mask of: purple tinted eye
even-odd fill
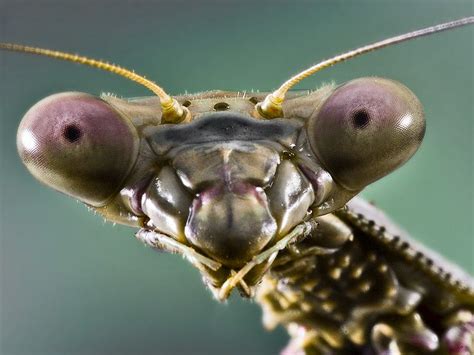
[[[424,135],[425,129],[425,123],[421,105],[415,95],[407,88],[401,84],[387,79],[377,78],[362,78],[347,83],[337,88],[332,94],[322,105],[319,111],[309,120],[307,128],[311,146],[324,166],[338,183],[350,190],[358,190],[387,174],[408,160],[418,148]]]
[[[132,167],[138,153],[139,138],[132,124],[102,100],[87,94],[73,92],[53,95],[40,101],[27,112],[20,125],[17,136],[18,151],[23,161],[32,174],[42,182],[60,191],[75,197],[91,205],[99,206],[106,202],[117,189]]]

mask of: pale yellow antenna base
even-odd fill
[[[282,104],[285,98],[277,97],[273,93],[266,96],[264,100],[256,105],[256,110],[258,114],[261,118],[267,119],[271,119],[279,117],[282,118],[283,116]]]
[[[29,46],[11,43],[0,43],[0,50],[14,51],[39,55],[76,63],[92,67],[119,75],[144,86],[159,97],[162,109],[162,123],[178,123],[186,120],[190,121],[190,112],[165,92],[162,88],[152,81],[128,69],[99,60],[64,52]]]
[[[161,123],[176,123],[191,122],[191,114],[189,110],[185,107],[179,104],[176,99],[170,97],[168,101],[161,101],[162,114]]]

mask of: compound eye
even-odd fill
[[[347,83],[339,87],[327,98],[316,115],[309,120],[307,128],[311,146],[323,165],[340,185],[350,190],[359,190],[389,173],[407,161],[417,150],[424,136],[425,128],[425,121],[422,107],[418,99],[408,88],[401,84],[391,80],[379,78],[361,78]]]
[[[120,185],[131,169],[138,153],[139,138],[132,124],[102,100],[87,94],[73,92],[53,95],[40,101],[25,114],[17,133],[17,146],[19,154],[27,168],[37,179],[53,188],[99,208],[119,189]]]

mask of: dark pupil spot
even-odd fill
[[[64,138],[71,143],[75,142],[80,139],[81,135],[82,137],[82,133],[81,131],[77,126],[73,125],[69,125],[65,127],[63,134]]]
[[[355,127],[360,129],[365,128],[368,124],[370,120],[370,116],[369,115],[366,111],[362,110],[355,112],[352,117],[352,120]]]

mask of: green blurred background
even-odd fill
[[[283,329],[268,333],[261,328],[261,313],[257,305],[235,297],[226,304],[219,304],[202,285],[198,272],[179,257],[155,253],[134,240],[132,229],[105,223],[77,202],[42,186],[29,175],[17,156],[15,142],[16,129],[24,112],[39,99],[56,92],[75,90],[92,93],[113,92],[120,96],[148,96],[146,89],[111,75],[76,65],[20,54],[0,52],[1,204],[0,264],[1,268],[0,349],[1,355],[42,354],[274,354],[288,341]],[[153,78],[173,94],[214,89],[247,90],[254,89],[269,90],[297,71],[319,60],[346,50],[397,34],[473,14],[473,1],[146,1],[66,1],[0,0],[0,41],[12,41],[70,51],[114,61]],[[425,106],[428,126],[425,142],[416,156],[403,168],[365,190],[363,195],[374,200],[418,239],[473,272],[473,30],[471,26],[404,44],[367,55],[327,70],[301,84],[301,88],[313,88],[332,80],[340,83],[357,77],[375,75],[402,81],[417,94]]]

